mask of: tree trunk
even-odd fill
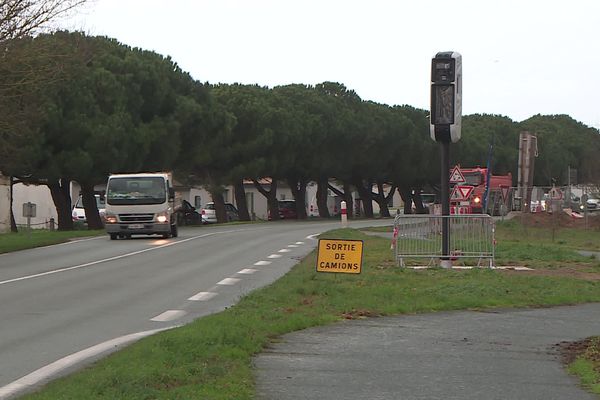
[[[319,214],[320,218],[330,218],[330,214],[328,208],[327,202],[328,196],[328,182],[327,178],[320,178],[317,183],[317,190],[316,197]]]
[[[306,204],[306,190],[307,180],[303,179],[288,178],[287,180],[296,204],[296,209],[297,219],[307,219]]]
[[[354,213],[353,207],[354,208],[352,195],[350,185],[345,182],[343,184],[343,191],[341,191],[329,183],[328,188],[332,191],[338,196],[342,197],[342,199],[346,202],[347,210],[347,214],[348,218],[352,218]]]
[[[96,230],[103,229],[103,224],[98,211],[94,190],[94,184],[81,184],[81,194],[87,222],[88,228],[90,230]]]
[[[51,193],[52,198],[56,208],[58,219],[58,230],[64,231],[73,230],[72,210],[70,192],[70,180],[66,179],[59,179],[47,183]]]
[[[388,199],[385,195],[383,187],[383,182],[377,182],[378,193],[374,194],[373,195],[373,199],[378,203],[380,210],[380,216],[383,217],[390,217],[390,215],[388,207]]]
[[[361,180],[355,180],[355,186],[361,198],[364,212],[366,218],[374,218],[373,212],[372,197],[372,192],[371,187],[366,188]]]
[[[13,209],[13,186],[14,184],[13,177],[11,174],[10,179],[10,216],[11,232],[16,233],[18,232],[18,230],[15,219]]]
[[[225,208],[225,204],[223,195],[223,191],[221,187],[213,187],[211,186],[209,190],[214,204],[216,219],[217,217],[217,223],[224,223],[228,222],[228,218],[227,213]]]
[[[279,206],[277,198],[277,181],[274,176],[271,181],[270,190],[268,191],[262,187],[262,185],[254,178],[253,182],[258,191],[265,196],[267,200],[268,210],[270,214],[272,220],[279,220]]]
[[[410,188],[403,187],[399,187],[399,192],[401,197],[404,204],[403,211],[404,214],[409,215],[407,214],[412,214],[412,193],[410,189]]]
[[[428,212],[429,211],[424,208],[422,201],[421,195],[420,194],[421,190],[422,189],[418,188],[414,190],[413,199],[415,205],[416,213],[417,214],[427,214]]]
[[[244,188],[243,179],[237,179],[234,184],[234,193],[240,221],[249,221],[251,220],[248,209],[245,190]]]

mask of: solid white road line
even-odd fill
[[[207,301],[215,297],[219,293],[211,292],[199,292],[199,293],[189,298],[188,299],[188,300],[193,301]]]
[[[259,266],[263,266],[268,265],[272,263],[271,261],[259,261],[255,263],[252,265]]]
[[[240,279],[234,278],[226,278],[216,284],[219,285],[234,285],[240,281]]]
[[[272,254],[270,255],[266,258],[272,259],[281,258],[282,256],[278,254]]]
[[[239,274],[253,274],[258,271],[256,269],[252,269],[248,268],[249,269],[244,269],[237,272]]]
[[[169,327],[131,334],[110,340],[96,345],[65,357],[39,369],[11,383],[0,388],[0,399],[6,399],[11,397],[18,393],[33,387],[46,380],[58,373],[89,358],[108,351],[113,351],[123,346],[143,338],[164,330],[173,328]]]
[[[175,242],[171,242],[166,244],[137,251],[121,255],[86,263],[74,266],[58,269],[36,274],[21,277],[3,281],[0,281],[0,285],[21,281],[54,274],[87,267],[132,256],[159,249],[202,237],[213,235],[216,233],[211,233],[195,237],[186,239]]]
[[[153,318],[151,318],[151,321],[158,322],[162,322],[171,321],[175,319],[177,319],[187,314],[187,312],[183,310],[168,310],[157,316]]]
[[[188,238],[167,243],[163,245],[153,247],[120,255],[86,263],[69,267],[52,270],[45,272],[2,281],[0,281],[0,285],[3,285],[12,283],[41,277],[68,271],[84,268],[103,263],[113,261],[156,250],[166,247],[181,244],[193,240],[219,234],[228,233],[239,231],[240,230],[234,230],[214,232]]]

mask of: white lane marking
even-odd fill
[[[295,244],[291,244],[286,247],[290,248],[298,248],[299,246]]]
[[[188,299],[188,300],[193,301],[207,301],[215,297],[219,293],[211,292],[199,292],[199,293],[189,298]]]
[[[278,254],[272,254],[270,255],[266,258],[272,259],[281,258],[282,256]]]
[[[101,239],[106,237],[103,235],[101,236],[97,236],[90,238],[85,238],[81,239],[71,240],[68,241],[63,243],[59,243],[52,246],[62,246],[75,243],[83,242],[87,241]],[[46,247],[51,247],[49,246],[43,246]]]
[[[130,334],[104,342],[62,358],[0,388],[0,399],[6,399],[11,397],[18,393],[26,390],[35,386],[41,382],[47,380],[52,376],[89,358],[108,351],[114,351],[123,346],[143,338],[168,329],[172,329],[174,327],[169,327]]]
[[[255,263],[252,265],[259,266],[263,266],[268,265],[272,263],[271,261],[259,261]]]
[[[103,263],[117,260],[151,251],[157,250],[166,247],[181,244],[193,240],[219,234],[241,231],[239,229],[237,230],[232,230],[209,233],[167,243],[162,245],[128,253],[121,255],[73,266],[52,270],[45,272],[2,281],[0,281],[0,285],[2,285],[41,277],[73,270],[84,268]]]
[[[151,321],[158,322],[162,322],[171,321],[175,319],[177,319],[187,314],[187,312],[183,310],[168,310],[153,318],[151,318]]]
[[[294,244],[298,245],[302,245],[306,243],[305,242],[299,241]]]
[[[243,269],[237,272],[239,274],[253,274],[258,271],[256,269],[252,269],[248,268],[247,269]]]
[[[234,278],[226,278],[217,283],[217,285],[234,285],[240,281],[240,279]]]
[[[281,249],[277,252],[282,253],[287,253],[292,251],[288,249],[287,249]]]
[[[314,234],[307,236],[306,235],[306,239],[314,240],[318,240],[316,238],[317,235],[318,237],[319,233],[315,234]]]

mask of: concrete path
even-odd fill
[[[577,379],[568,375],[562,366],[556,345],[564,341],[573,341],[600,334],[600,303],[577,306],[537,309],[504,310],[484,312],[463,311],[345,321],[331,326],[314,328],[289,334],[255,359],[258,400],[296,400],[317,399],[322,400],[461,399],[561,400],[598,399],[579,387]]]

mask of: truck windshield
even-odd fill
[[[106,202],[111,205],[125,205],[148,204],[163,204],[166,200],[165,181],[163,177],[115,177],[108,180]]]
[[[483,182],[483,177],[481,172],[472,172],[466,173],[468,172],[463,172],[463,175],[465,179],[465,184],[473,186],[478,186],[482,184]]]

